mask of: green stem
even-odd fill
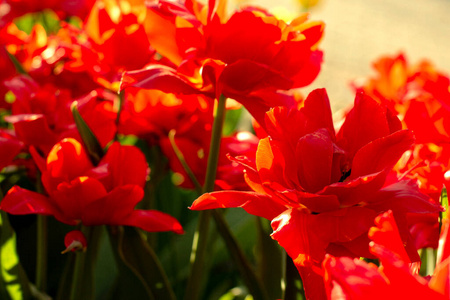
[[[95,263],[99,247],[102,230],[101,226],[88,227],[82,225],[82,229],[81,229],[85,236],[87,241],[87,252],[76,252],[75,262],[69,299],[71,300],[86,299],[84,300],[94,299],[94,290],[93,275]]]
[[[47,287],[47,256],[48,234],[48,216],[38,215],[37,218],[37,240],[36,263],[36,287],[40,292],[45,292]]]
[[[176,144],[175,137],[176,131],[173,129],[169,131],[168,137],[171,145],[179,161],[183,167],[183,168],[193,183],[196,191],[199,195],[201,194],[203,189],[201,185],[198,181],[195,175],[187,163],[185,159],[183,154]]]
[[[252,267],[246,258],[222,214],[214,210],[211,213],[213,217],[220,235],[221,235],[232,258],[236,263],[248,288],[255,299],[269,299],[267,292],[256,275]],[[202,192],[202,188],[200,184],[185,159],[183,154],[176,144],[175,139],[175,130],[171,130],[169,133],[169,140],[178,159],[191,180],[194,184],[196,191],[200,196]],[[195,242],[192,244],[198,245],[199,236],[203,234],[207,235],[207,231],[204,233],[199,233],[194,236]],[[195,257],[191,257],[191,261],[195,261]],[[202,214],[203,218],[206,214]],[[200,228],[204,230],[204,227]],[[197,253],[195,251],[191,253]],[[199,222],[200,224],[203,220]]]
[[[45,292],[47,287],[47,274],[48,252],[47,246],[48,244],[48,217],[43,215],[37,215],[37,233],[36,256],[36,271],[35,275],[36,288],[40,291]],[[41,181],[41,175],[38,171],[37,176],[36,190],[39,194],[45,194],[45,191]]]
[[[287,274],[286,270],[287,264],[287,255],[285,251],[281,251],[282,259],[281,264],[282,262],[282,269],[281,288],[281,299],[287,299],[285,298],[286,290]]]
[[[224,240],[228,250],[232,258],[236,262],[245,283],[248,288],[254,299],[260,299],[262,300],[269,299],[269,297],[266,290],[263,286],[261,282],[257,277],[252,267],[246,258],[244,254],[240,248],[236,240],[232,234],[223,216],[217,210],[212,210],[212,215],[215,221],[216,226],[219,232]]]
[[[215,181],[218,164],[220,147],[223,126],[225,118],[226,110],[226,96],[221,95],[219,99],[213,124],[208,160],[205,181],[203,188],[203,193],[213,192],[214,188]]]
[[[73,300],[80,299],[79,293],[80,293],[81,284],[82,280],[82,277],[86,263],[86,254],[82,252],[76,252],[75,263],[73,273],[73,277],[70,295],[70,300]]]
[[[426,253],[426,275],[428,275],[432,276],[434,272],[436,264],[436,250],[432,248],[427,248],[425,249]]]
[[[114,139],[116,142],[118,139],[118,129],[120,122],[120,118],[123,107],[124,99],[124,92],[123,90],[119,92],[119,97],[118,110],[115,122],[117,129]]]
[[[205,260],[206,256],[207,240],[211,215],[211,211],[200,211],[197,229],[194,235],[193,243],[190,260],[191,262],[191,267],[185,294],[185,299],[189,300],[199,299],[203,274],[206,274],[205,269]],[[226,111],[226,97],[222,95],[219,98],[214,119],[207,166],[205,182],[203,188],[204,193],[210,192],[214,190],[214,186],[216,175],[222,132]]]

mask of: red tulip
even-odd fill
[[[147,14],[155,21],[155,26],[147,26],[150,42],[156,49],[168,57],[177,65],[177,69],[160,65],[152,65],[145,69],[123,73],[121,89],[131,86],[149,89],[159,89],[165,92],[190,94],[202,92],[216,98],[222,94],[241,102],[253,114],[264,108],[264,112],[270,108],[281,103],[267,103],[256,99],[254,93],[272,93],[277,90],[285,90],[308,85],[318,75],[323,53],[317,49],[322,36],[324,24],[320,22],[307,22],[307,15],[303,15],[288,24],[260,9],[247,9],[236,12],[228,19],[220,11],[223,3],[212,1],[209,10],[202,9],[203,6],[195,1],[188,1],[184,4],[165,1],[160,1],[159,6],[151,6],[151,11]],[[169,33],[169,38],[162,40],[158,34],[163,26]],[[152,37],[157,40],[153,45]],[[255,101],[248,101],[249,97]]]
[[[78,250],[80,250],[85,251],[87,247],[87,242],[86,238],[82,232],[78,230],[74,230],[69,232],[65,235],[64,242],[66,249],[62,251],[63,254],[68,252],[70,251],[74,252]]]
[[[295,261],[305,283],[305,290],[310,297],[319,296],[321,278],[315,271],[319,269],[326,252],[337,255],[362,256],[369,257],[367,233],[377,214],[391,209],[399,221],[400,233],[411,261],[420,260],[411,241],[405,218],[407,213],[425,213],[438,212],[441,208],[429,200],[427,196],[420,193],[415,183],[409,180],[399,181],[385,185],[387,175],[400,157],[415,142],[412,133],[407,130],[401,130],[400,121],[387,110],[368,97],[361,94],[357,94],[354,108],[348,115],[337,135],[334,130],[329,103],[325,90],[316,90],[311,93],[300,110],[277,107],[266,114],[265,129],[269,136],[259,141],[255,164],[240,158],[233,159],[245,167],[246,181],[254,192],[222,191],[203,195],[194,202],[191,209],[197,210],[224,207],[242,207],[249,213],[272,220],[273,236]]]
[[[366,83],[359,85],[355,84],[356,88],[363,91],[378,101],[387,105],[400,116],[407,128],[411,129],[415,132],[417,143],[434,143],[438,144],[443,142],[448,143],[450,140],[450,77],[446,74],[438,70],[429,62],[424,60],[415,65],[409,64],[403,53],[395,56],[389,56],[383,57],[374,62],[374,67],[377,73],[375,77],[368,79]]]
[[[180,223],[172,217],[156,210],[139,210],[133,209],[143,196],[143,187],[147,174],[147,164],[144,156],[137,148],[130,146],[122,146],[117,143],[113,144],[97,166],[93,166],[81,144],[76,140],[68,138],[56,144],[45,159],[41,157],[34,150],[33,155],[42,173],[42,183],[48,195],[47,196],[15,186],[10,190],[0,204],[0,209],[12,214],[33,214],[52,215],[61,222],[71,225],[75,225],[80,222],[87,226],[100,225],[122,225],[135,226],[148,231],[173,231],[177,233],[183,233]]]
[[[13,78],[5,83],[15,95],[16,99],[12,106],[12,115],[5,117],[5,120],[13,124],[18,138],[28,146],[32,145],[47,153],[53,146],[57,142],[66,137],[72,137],[80,140],[70,109],[73,99],[69,95],[66,90],[61,90],[50,84],[43,87],[39,86],[34,80],[27,76],[18,76]],[[116,133],[115,118],[116,114],[112,110],[114,95],[102,90],[95,90],[85,96],[85,97],[77,99],[78,107],[83,117],[103,146],[110,142]]]

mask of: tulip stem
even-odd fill
[[[95,263],[99,247],[99,243],[102,232],[102,226],[86,226],[82,225],[80,230],[84,233],[87,241],[87,248],[86,252],[78,251],[74,253],[75,257],[75,265],[74,263],[72,282],[70,292],[70,300],[86,299],[84,300],[94,299],[94,279],[93,275]]]
[[[192,170],[187,163],[182,152],[181,151],[178,147],[176,143],[175,138],[176,131],[173,129],[169,131],[168,137],[171,145],[180,163],[194,185],[196,191],[199,195],[202,193],[203,189],[200,183],[199,183]]]
[[[185,300],[199,299],[203,275],[206,274],[205,269],[205,262],[207,243],[207,239],[209,232],[209,228],[211,216],[211,211],[201,211],[199,214],[199,218],[196,231],[194,235],[193,243],[190,260],[191,262],[191,267],[186,289],[185,296]],[[213,124],[208,160],[205,181],[203,188],[203,192],[205,193],[213,191],[215,182],[222,132],[226,111],[226,97],[222,95],[218,98]]]
[[[203,188],[203,193],[213,192],[214,188],[218,164],[220,147],[223,127],[225,119],[226,109],[226,102],[227,98],[222,95],[219,98],[217,106],[215,113],[212,131],[207,167],[205,178],[205,182]]]
[[[47,275],[47,255],[48,233],[48,221],[47,216],[39,215],[37,217],[37,238],[36,261],[36,277],[35,279],[36,283],[36,287],[39,291],[44,292],[46,291]]]
[[[119,92],[119,94],[118,109],[116,118],[115,123],[117,130],[114,139],[116,142],[118,139],[118,130],[120,122],[120,118],[123,107],[124,101],[125,99],[124,90],[123,90]]]
[[[79,294],[81,286],[82,276],[84,270],[86,257],[86,253],[81,252],[77,252],[73,254],[77,256],[75,256],[75,263],[73,273],[73,279],[70,294],[70,300],[73,300],[80,299]]]
[[[212,210],[212,215],[215,221],[216,226],[226,245],[230,255],[236,263],[245,283],[248,288],[254,299],[268,300],[269,298],[268,294],[266,290],[263,286],[261,281],[256,275],[252,267],[246,258],[243,252],[239,246],[228,225],[225,219],[221,213],[215,210]]]

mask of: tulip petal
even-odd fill
[[[52,215],[61,221],[68,224],[75,225],[76,222],[63,216],[57,206],[55,206],[51,200],[47,197],[41,194],[21,188],[17,186],[13,186],[8,192],[0,203],[0,209],[14,215],[38,214],[45,215]]]
[[[121,221],[122,225],[125,225],[138,227],[146,231],[151,232],[172,231],[178,234],[183,234],[184,230],[178,221],[173,217],[165,213],[159,211],[153,210],[133,210],[126,218]]]
[[[292,80],[264,64],[245,59],[240,59],[233,63],[226,66],[223,70],[218,79],[218,91],[228,97],[239,99],[239,95],[245,95],[251,92],[270,87],[274,90],[280,89],[283,90],[289,90],[292,86]],[[243,104],[251,114],[254,106],[257,107],[261,103],[249,102]],[[267,111],[271,108],[267,107]]]
[[[194,201],[190,209],[195,210],[202,210],[220,208],[241,207],[249,213],[258,216],[271,220],[285,210],[287,210],[285,206],[274,198],[266,195],[253,192],[235,191],[217,191],[219,192],[208,193],[204,194]]]
[[[351,175],[350,175],[349,180],[368,174],[376,173],[385,169],[386,168],[392,168],[400,158],[402,154],[412,146],[414,142],[414,138],[412,132],[408,130],[396,131],[392,134],[375,140],[360,148],[356,153],[352,163]]]
[[[66,181],[70,181],[82,175],[93,166],[80,142],[72,138],[66,138],[54,146],[49,153],[47,157],[47,170],[52,178],[60,178]]]
[[[82,219],[82,214],[90,204],[104,197],[107,193],[104,187],[98,180],[87,177],[78,177],[69,183],[63,182],[57,186],[55,190],[52,190],[50,195],[52,200],[55,204],[64,214],[66,216],[72,219],[78,220]]]
[[[169,93],[192,94],[197,94],[199,93],[192,85],[189,81],[177,73],[175,69],[162,65],[157,65],[155,64],[141,70],[124,72],[120,84],[120,91],[130,86],[146,89],[157,89]]]
[[[325,89],[316,89],[310,93],[305,101],[304,106],[301,111],[305,115],[306,119],[305,130],[308,134],[322,128],[326,128],[328,131],[333,141],[335,141],[335,132],[332,117],[332,115],[329,98]]]
[[[379,212],[387,211],[390,208],[394,213],[398,212],[407,213],[437,213],[444,210],[441,206],[435,203],[426,195],[420,192],[416,182],[412,180],[402,180],[400,181],[385,187],[373,194],[373,196],[367,200],[369,200],[369,204],[367,207]]]
[[[134,185],[126,185],[122,186],[118,186],[106,195],[91,202],[85,206],[81,218],[84,225],[99,225],[103,224],[116,225],[126,225],[123,220],[127,219],[130,214],[134,211],[134,207],[142,200],[144,193],[141,187]]]
[[[15,156],[19,153],[23,146],[23,143],[17,140],[3,137],[0,136],[0,171],[6,166],[12,163],[13,160]]]
[[[448,299],[448,296],[446,297],[431,289],[427,285],[427,281],[423,278],[411,274],[409,266],[399,258],[396,254],[389,250],[389,248],[373,243],[370,248],[371,252],[379,258],[383,268],[383,272],[388,279],[391,290],[389,294],[394,299],[440,299]]]
[[[406,263],[412,263],[408,255],[405,250],[398,228],[393,216],[392,212],[390,210],[382,214],[381,214],[375,218],[375,226],[370,229],[368,234],[370,239],[376,243],[383,246],[388,247],[392,252],[396,254]]]
[[[20,140],[29,145],[53,145],[57,141],[57,137],[51,130],[48,124],[47,120],[45,116],[41,114],[21,114],[19,115],[6,116],[5,120],[13,124],[16,133]]]
[[[324,128],[321,129],[306,135],[299,139],[296,148],[297,172],[300,183],[304,190],[313,193],[318,191],[330,184],[333,155],[334,149],[330,133]]]
[[[387,174],[387,171],[377,173],[359,177],[349,181],[339,182],[326,186],[323,190],[317,193],[324,195],[335,195],[338,197],[342,207],[354,206],[361,203],[365,204],[372,196],[376,192],[381,188],[382,188],[385,182]]]
[[[312,214],[306,213],[299,209],[291,209],[287,210],[272,220],[272,227],[274,231],[272,236],[287,252],[297,266],[309,266],[312,264],[320,264],[325,254],[325,250],[330,243],[335,242],[345,242],[353,240],[368,230],[372,224],[376,214],[374,211],[361,207],[350,207],[350,208],[316,214]]]
[[[116,142],[111,145],[106,154],[99,163],[98,167],[92,170],[92,175],[102,181],[107,189],[107,190],[111,190],[115,187],[130,184],[134,184],[140,186],[144,186],[146,179],[148,166],[144,155],[138,148],[130,146],[123,146]]]
[[[352,158],[360,148],[372,141],[390,134],[390,129],[386,114],[387,109],[382,107],[382,106],[361,92],[356,95],[354,107],[348,114],[343,125],[337,135],[338,144],[344,149],[349,152],[350,157]]]
[[[390,289],[385,279],[374,264],[368,264],[358,258],[353,259],[346,257],[335,258],[331,256],[327,256],[324,261],[323,266],[325,273],[324,277],[325,285],[329,299],[360,299],[377,300],[389,295]]]
[[[295,159],[293,150],[291,153],[288,148],[286,152],[279,148],[284,146],[277,143],[269,138],[260,139],[256,153],[256,164],[261,183],[278,183],[287,188],[293,188],[298,185],[297,180],[297,174],[292,172],[296,171],[294,165],[289,165],[285,162],[289,160],[288,156],[291,155],[291,162]]]

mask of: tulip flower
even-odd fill
[[[433,64],[425,60],[421,61],[416,65],[410,65],[404,54],[401,53],[395,56],[388,56],[382,57],[373,63],[376,73],[374,77],[368,78],[366,82],[362,84],[354,83],[356,89],[364,92],[371,96],[376,100],[387,105],[400,116],[407,128],[414,130],[416,137],[418,143],[448,143],[450,140],[450,110],[448,106],[450,102],[450,79],[449,75],[437,70]]]
[[[144,155],[136,148],[132,146],[122,146],[117,143],[113,144],[97,166],[93,166],[80,142],[68,137],[56,144],[45,159],[33,150],[34,158],[42,173],[42,183],[48,196],[24,189],[15,185],[7,194],[0,204],[0,209],[12,214],[31,214],[52,215],[61,222],[71,225],[81,223],[88,226],[101,225],[125,225],[138,227],[147,231],[173,231],[177,233],[183,233],[180,223],[172,217],[159,211],[133,209],[143,196],[143,187],[147,174],[147,166]]]
[[[86,238],[82,232],[78,230],[74,230],[69,232],[65,235],[64,242],[66,249],[62,251],[62,254],[72,251],[73,252],[79,250],[85,251],[87,246],[87,243]]]
[[[320,297],[323,285],[319,269],[325,253],[355,257],[369,257],[367,233],[377,214],[391,209],[398,220],[401,237],[411,261],[418,261],[419,257],[409,235],[406,219],[408,213],[435,213],[442,209],[420,193],[416,184],[409,179],[386,184],[387,176],[403,153],[410,148],[414,141],[413,132],[401,129],[400,121],[385,108],[363,94],[357,94],[354,107],[336,135],[333,125],[328,98],[324,89],[312,91],[304,103],[304,107],[299,110],[295,108],[277,107],[267,113],[265,129],[269,136],[260,140],[256,154],[256,163],[240,158],[232,158],[245,167],[245,179],[254,192],[224,191],[204,194],[193,203],[190,209],[199,210],[226,207],[241,207],[250,213],[271,220],[273,231],[272,236],[284,248],[294,261],[304,281],[307,297]]]
[[[160,1],[158,5],[150,6],[148,14],[154,23],[146,28],[151,43],[156,50],[170,58],[177,68],[160,65],[151,65],[141,70],[125,72],[122,80],[121,89],[131,86],[149,89],[158,89],[167,92],[190,94],[202,92],[216,99],[221,95],[240,101],[252,114],[260,111],[262,106],[265,112],[275,104],[256,100],[253,93],[272,93],[277,90],[285,90],[305,86],[311,83],[319,73],[323,53],[317,48],[322,36],[324,26],[323,22],[307,22],[308,15],[302,15],[289,24],[277,19],[262,9],[250,8],[235,12],[227,19],[223,11],[223,1],[211,1],[207,9],[195,1],[188,1],[184,4],[165,1]],[[156,33],[161,32],[162,28],[170,33],[168,39],[161,40]],[[157,40],[153,45],[152,36]]]
[[[27,145],[37,147],[45,153],[48,153],[55,143],[64,138],[69,137],[80,139],[70,110],[70,106],[73,100],[67,93],[63,92],[53,85],[48,85],[44,87],[39,86],[34,80],[27,76],[17,76],[4,83],[16,95],[16,100],[12,105],[12,115],[6,117],[5,120],[13,124],[18,138]],[[82,114],[103,146],[110,142],[116,133],[114,120],[116,115],[112,110],[114,95],[101,89],[95,90],[78,100],[78,105]]]

